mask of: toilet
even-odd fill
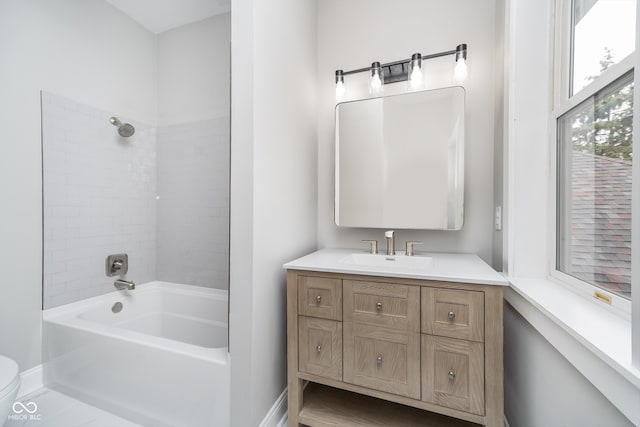
[[[4,356],[0,355],[0,427],[7,421],[7,417],[12,411],[12,406],[18,393],[20,383],[19,368],[16,362]]]

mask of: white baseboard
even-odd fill
[[[504,418],[504,426],[506,427],[510,427],[510,426],[506,417],[505,415]]]
[[[43,388],[43,365],[39,365],[20,373],[21,380],[20,389],[19,387],[18,397],[22,397],[29,394],[33,393],[39,389]]]
[[[278,427],[286,425],[287,413],[287,389],[285,388],[264,418],[258,427]]]

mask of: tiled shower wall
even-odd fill
[[[156,138],[154,129],[120,116],[123,122],[130,121],[137,129],[131,138],[120,138],[116,128],[108,122],[113,114],[98,110],[43,91],[42,98],[44,243],[44,308],[52,307],[113,291],[113,279],[105,276],[105,259],[106,255],[127,252],[130,264],[127,279],[142,283],[156,279],[156,194]]]
[[[113,279],[105,276],[105,259],[108,254],[128,253],[130,266],[126,278],[138,284],[158,280],[224,289],[228,287],[229,220],[229,116],[155,129],[120,116],[122,122],[131,122],[137,129],[132,137],[122,138],[108,121],[113,114],[83,105],[59,96],[42,92],[44,243],[44,307],[49,308],[113,291]]]
[[[159,280],[225,289],[228,287],[229,219],[229,115],[214,119],[158,128],[157,141],[158,186],[158,229],[157,276]]]

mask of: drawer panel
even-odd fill
[[[342,280],[309,276],[299,276],[298,281],[298,314],[308,316],[336,320],[342,320]]]
[[[458,290],[422,287],[422,332],[427,334],[484,342],[484,293],[479,291]]]
[[[354,323],[344,323],[344,381],[350,383],[394,394],[420,399],[420,333],[406,332],[369,325]]]
[[[342,366],[343,336],[342,323],[337,321],[299,316],[299,371],[337,380],[342,381]]]
[[[482,343],[426,335],[422,335],[422,400],[435,404],[484,416],[485,410],[484,381],[484,347]]]
[[[373,325],[413,332],[420,332],[420,288],[415,286],[396,285],[396,284],[344,280],[343,284],[344,294],[344,321]]]

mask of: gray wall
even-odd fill
[[[509,304],[505,304],[504,321],[505,381],[505,414],[511,427],[565,426],[586,427],[613,427],[632,426],[631,422],[625,417],[587,380]]]
[[[157,35],[158,45],[158,126],[168,126],[200,121],[229,115],[230,91],[230,64],[231,18],[229,12],[169,30]]]
[[[284,263],[316,249],[316,234],[317,198],[315,86],[316,50],[316,2],[312,0],[239,0],[233,2],[232,19],[232,109],[231,222],[230,343],[232,386],[231,391],[231,419],[234,426],[254,426],[259,424],[286,385],[286,296]]]
[[[505,255],[504,247],[507,213],[505,199],[505,142],[505,110],[507,102],[505,95],[507,73],[505,65],[505,53],[506,9],[505,0],[496,0],[495,9],[495,62],[494,66],[495,74],[494,113],[494,146],[493,171],[494,175],[493,190],[494,221],[492,238],[493,242],[492,253],[492,267],[498,271],[503,271]],[[495,207],[500,207],[502,217],[501,230],[496,230],[495,221]]]
[[[461,231],[421,231],[401,230],[397,232],[397,245],[400,250],[406,240],[418,240],[426,242],[419,250],[446,252],[465,252],[476,253],[491,265],[493,255],[494,133],[494,117],[495,13],[493,0],[471,1],[405,0],[400,3],[378,0],[322,0],[318,5],[318,247],[365,248],[362,239],[376,239],[383,245],[382,229],[338,228],[334,222],[334,116],[335,95],[333,75],[336,69],[346,70],[368,66],[374,60],[385,62],[410,57],[413,52],[429,53],[452,49],[458,44],[466,42],[469,48],[468,63],[469,76],[464,85],[466,90],[465,200],[464,225]],[[428,82],[437,87],[453,85],[454,57],[426,61]],[[346,76],[347,94],[357,92],[366,94],[366,86],[362,85],[358,76]],[[385,86],[385,90],[403,90],[405,83]]]

